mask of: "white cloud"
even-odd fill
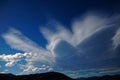
[[[6,69],[2,72],[0,72],[1,73],[9,73],[9,71],[10,70]]]
[[[44,27],[40,27],[40,32],[42,33],[49,43],[47,46],[47,49],[51,51],[51,53],[55,54],[54,51],[54,49],[58,43],[62,40],[66,41],[73,46],[76,47],[80,44],[86,39],[90,37],[101,30],[105,29],[107,27],[111,27],[108,24],[110,23],[108,19],[108,18],[101,17],[94,14],[89,14],[91,15],[87,15],[83,18],[85,19],[77,19],[73,21],[72,26],[72,31],[68,30],[69,29],[63,28],[65,27],[57,22],[54,22],[56,27],[55,26],[56,30],[57,31],[53,31],[49,29]]]
[[[120,72],[120,69],[118,68],[114,69],[108,70],[110,69],[103,71],[102,71],[99,73],[105,74],[116,73]]]
[[[79,18],[74,20],[72,23],[72,31],[69,30],[65,28],[65,26],[56,21],[54,23],[55,27],[54,27],[56,31],[50,29],[45,27],[40,27],[40,32],[42,33],[49,43],[47,46],[47,47],[49,50],[53,50],[53,49],[60,40],[64,40],[71,44],[71,45],[75,47],[81,43],[86,39],[90,37],[96,33],[99,32],[104,29],[110,27],[117,25],[118,25],[118,22],[116,22],[120,20],[120,16],[119,14],[117,15],[113,15],[109,17],[106,17],[96,14],[87,13],[82,19]]]
[[[81,55],[77,55],[80,50],[78,50],[78,45],[79,45],[85,40],[97,33],[105,29],[106,28],[113,26],[111,25],[116,25],[116,22],[114,22],[120,18],[113,16],[109,18],[105,17],[98,16],[94,14],[89,14],[91,15],[87,15],[82,19],[76,19],[73,21],[71,31],[67,29],[62,25],[57,22],[55,24],[55,30],[51,30],[47,28],[43,27],[40,27],[40,31],[49,43],[46,45],[46,49],[45,49],[41,47],[36,43],[28,38],[19,31],[13,28],[12,28],[6,33],[1,36],[5,39],[5,40],[7,44],[11,46],[11,48],[13,48],[27,53],[31,53],[31,58],[22,58],[20,57],[16,59],[15,60],[13,56],[17,54],[11,55],[0,55],[0,56],[9,56],[12,58],[4,59],[1,57],[0,58],[5,61],[7,62],[6,66],[11,66],[17,62],[22,59],[26,59],[27,63],[28,64],[22,65],[23,73],[30,73],[48,70],[52,70],[53,68],[51,67],[55,66],[53,67],[57,66],[54,64],[58,63],[58,64],[62,66],[62,63],[64,62],[56,62],[58,57],[62,59],[59,59],[63,61],[74,59],[72,64],[71,61],[68,61],[68,63],[65,63],[65,61],[63,66],[69,66],[71,63],[71,67],[69,69],[73,66],[73,63],[75,63],[75,67],[77,63],[79,66],[80,61],[77,61]],[[119,39],[115,40],[117,39],[115,37],[114,44],[115,46],[119,44]],[[62,56],[64,56],[68,56],[70,57],[66,58]],[[63,44],[64,40],[66,44],[66,45]],[[65,50],[60,52],[62,49],[66,49]],[[62,44],[62,48],[61,45],[59,48],[60,43]],[[43,66],[43,64],[45,65],[47,66]],[[117,34],[116,34],[117,36],[119,35]],[[66,55],[61,55],[64,54]],[[75,57],[78,56],[77,58]],[[59,49],[60,47],[61,49]],[[58,50],[55,50],[56,49]],[[70,49],[72,50],[69,50]],[[69,55],[72,55],[70,56]]]
[[[36,63],[40,62],[38,63],[40,64],[36,66],[40,66],[40,65],[46,63],[44,64],[52,65],[55,61],[55,54],[50,53],[48,50],[41,47],[31,40],[29,39],[25,36],[19,31],[13,28],[11,28],[8,32],[2,35],[2,36],[5,40],[7,44],[11,46],[11,48],[13,48],[27,53],[31,53],[32,57],[31,55],[31,58],[27,58],[26,60],[27,64],[25,65],[30,66],[32,65],[33,66],[32,68],[28,68],[28,70],[32,69],[33,68],[35,63],[38,62]],[[20,55],[22,55],[22,54],[14,54],[12,55],[1,55],[1,59],[2,59],[7,62],[6,66],[11,66],[15,64],[15,63],[21,59],[21,58],[21,57]],[[18,57],[18,55],[20,58],[17,58],[16,60],[16,56]],[[38,69],[34,69],[32,70],[36,70]],[[22,56],[23,57],[25,56]],[[2,58],[3,57],[5,58]]]
[[[46,28],[42,27],[40,27],[40,32],[42,33],[49,43],[46,48],[50,51],[51,51],[52,54],[55,54],[54,51],[53,51],[57,43],[59,43],[60,40],[64,40],[70,43],[71,43],[70,40],[72,36],[72,33],[68,30],[65,28],[63,27],[65,26],[60,25],[62,24],[56,23],[55,27],[56,25],[56,32],[52,32],[52,31]]]
[[[9,55],[5,55],[7,54],[0,55],[0,60],[2,61],[6,61],[7,63],[6,62],[5,66],[9,66],[10,67],[16,65],[14,64],[23,59],[28,59],[32,57],[31,53],[23,53],[25,54],[19,53],[15,53],[17,54]]]
[[[31,40],[26,37],[19,31],[15,29],[11,28],[7,33],[3,34],[3,38],[6,40],[7,44],[8,44],[13,48],[21,51],[28,52],[29,54],[29,52],[33,54],[33,56],[30,60],[36,61],[35,60],[50,62],[48,63],[52,62],[51,63],[54,61],[54,57],[52,56],[55,56],[50,53],[49,52],[49,51],[45,50],[47,49],[44,49]]]
[[[54,22],[55,30],[51,30],[49,27],[49,24],[47,27],[43,27],[41,28],[40,26],[40,31],[47,40],[48,41],[47,48],[52,54],[56,54],[56,61],[58,58],[62,58],[58,60],[57,64],[61,65],[58,67],[64,67],[62,66],[66,67],[67,69],[71,69],[71,67],[67,68],[67,67],[69,66],[73,66],[73,65],[69,60],[75,61],[74,63],[79,65],[77,65],[77,67],[79,66],[80,68],[80,61],[76,61],[79,60],[81,60],[78,58],[81,58],[82,54],[81,55],[80,50],[78,46],[84,41],[96,34],[102,31],[103,31],[108,28],[114,27],[119,24],[118,23],[117,21],[120,19],[120,16],[116,15],[115,15],[108,17],[100,16],[93,14],[89,14],[89,13],[82,18],[84,19],[76,19],[73,21],[71,31],[67,29],[62,25],[57,22]],[[61,42],[63,41],[66,41],[66,43],[69,43],[65,45],[66,44]],[[70,44],[70,47],[68,47],[67,48],[68,44]],[[67,57],[63,59],[64,56],[65,56]],[[62,62],[67,62],[65,63]],[[83,50],[82,52],[84,52]],[[83,57],[82,59],[84,59]],[[70,51],[72,52],[69,52]]]
[[[72,27],[73,33],[73,35],[71,43],[75,46],[79,45],[80,43],[91,36],[95,33],[96,33],[105,28],[107,28],[103,25],[106,25],[107,21],[107,19],[99,17],[100,16],[91,15],[86,16],[83,20],[84,21],[79,20],[75,20]]]
[[[32,58],[30,59],[34,61],[37,60],[37,61],[40,60],[40,61],[53,62],[54,61],[54,57],[52,57],[56,55],[50,53],[46,50],[41,47],[31,40],[26,37],[19,31],[15,29],[11,28],[7,33],[3,34],[3,38],[6,40],[7,44],[9,44],[12,48],[26,52],[34,54]]]
[[[53,68],[47,65],[44,65],[44,64],[38,67],[34,66],[36,65],[26,64],[28,65],[20,65],[20,68],[23,69],[23,72],[19,74],[24,74],[37,73],[48,71],[54,70],[53,69]]]
[[[115,50],[120,44],[120,27],[116,32],[112,39],[113,41],[113,45]]]
[[[35,65],[30,65],[26,66],[25,64],[24,68],[23,73],[28,73],[29,74],[30,73],[37,72],[41,69],[38,67],[33,66]]]
[[[99,68],[95,69],[97,68],[91,69],[82,70],[74,71],[68,71],[63,73],[67,73],[69,74],[65,74],[73,78],[84,77],[98,76],[109,75],[111,75],[116,74],[120,72],[120,69],[116,67],[115,69],[115,67],[111,68],[107,67],[108,68],[102,67],[104,68],[101,68],[97,69]],[[83,74],[86,73],[88,74]]]

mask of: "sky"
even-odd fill
[[[29,74],[42,73],[44,72],[55,71],[64,73],[73,78],[80,77],[98,76],[105,75],[110,74],[108,75],[120,74],[120,22],[119,24],[120,18],[120,4],[119,0],[63,0],[1,0],[0,3],[0,73],[10,73],[18,75]]]

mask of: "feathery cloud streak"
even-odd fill
[[[104,29],[108,27],[110,27],[114,24],[115,24],[117,23],[112,23],[116,20],[115,16],[109,17],[104,17],[98,16],[94,14],[88,14],[82,19],[75,19],[72,24],[72,31],[71,31],[67,29],[62,25],[57,22],[56,21],[55,29],[56,27],[56,32],[53,31],[49,29],[44,27],[40,27],[40,32],[42,33],[49,43],[47,46],[47,49],[51,51],[54,55],[55,54],[54,51],[55,46],[62,40],[66,41],[67,42],[73,46],[76,47],[80,44],[83,42],[81,41],[83,41],[90,37],[96,33],[99,32]],[[118,18],[116,19],[119,19],[120,17]]]
[[[32,72],[31,73],[35,71],[42,70],[44,69],[41,69],[41,65],[45,64],[50,65],[53,63],[54,63],[55,59],[55,55],[51,54],[48,50],[44,49],[31,40],[29,39],[25,36],[19,31],[13,28],[11,28],[8,32],[2,35],[2,36],[5,40],[7,44],[11,46],[11,48],[12,48],[28,53],[32,53],[30,54],[31,58],[23,58],[25,59],[26,63],[27,62],[22,69],[24,70],[22,71],[26,73],[30,72],[28,73]],[[20,56],[20,55],[24,55],[26,54],[22,54],[22,53],[18,55],[18,53],[10,55],[0,55],[2,60],[6,61],[6,63],[7,61],[6,66],[12,66],[19,61],[21,60],[19,59],[24,59],[22,58],[16,58],[16,55]],[[38,63],[39,61],[39,65],[35,65],[35,63]],[[50,68],[47,68],[43,70],[49,69]],[[23,57],[25,56],[21,56]],[[39,68],[40,66],[40,70]]]
[[[37,61],[39,60],[45,62],[43,61],[48,62],[52,61],[50,62],[54,61],[54,57],[53,56],[55,55],[53,55],[46,50],[41,47],[34,42],[29,39],[25,36],[19,31],[15,29],[11,28],[8,32],[2,35],[5,40],[6,40],[7,44],[9,44],[11,47],[12,48],[25,52],[28,52],[29,54],[29,52],[33,54],[33,57],[29,60],[34,61],[38,60]]]
[[[115,50],[120,44],[120,27],[116,32],[112,39],[113,41],[113,45]]]
[[[66,61],[66,59],[65,57],[64,59],[62,54],[66,54],[67,60],[73,60],[73,63],[75,58],[76,60],[76,56],[81,57],[78,53],[80,54],[78,46],[79,45],[84,41],[91,37],[97,33],[100,32],[106,28],[110,27],[113,25],[117,25],[115,21],[119,19],[120,17],[113,16],[111,17],[101,17],[94,14],[88,14],[90,15],[86,15],[83,19],[77,19],[73,21],[72,26],[72,31],[71,31],[67,29],[62,25],[58,23],[56,23],[55,32],[49,29],[44,27],[40,27],[40,31],[46,39],[48,42],[47,46],[46,44],[46,49],[43,48],[33,41],[28,38],[19,31],[15,29],[11,28],[8,32],[2,35],[2,36],[5,40],[7,44],[11,46],[11,48],[13,48],[27,53],[31,53],[32,57],[28,59],[26,59],[27,63],[27,64],[22,66],[23,70],[23,72],[28,73],[35,72],[43,70],[48,70],[52,69],[51,66],[51,65],[55,67],[54,64],[60,64],[61,66],[58,67],[73,65],[69,62],[64,64],[60,62],[61,60]],[[8,62],[8,64],[11,62],[13,64],[17,62],[17,59],[16,62],[12,61],[13,60],[8,61],[4,59],[4,61]],[[59,48],[60,43],[63,44],[64,40],[66,44],[67,45],[60,47]],[[64,49],[66,49],[66,51],[59,52],[67,46],[71,46]],[[61,58],[60,61],[56,59],[60,57]],[[80,63],[79,60],[75,63],[78,64]],[[45,64],[44,68],[42,68],[43,66],[41,65]],[[71,53],[68,51],[72,51]],[[7,56],[9,55],[5,55],[3,56]],[[37,64],[39,61],[39,65]],[[114,41],[116,42],[115,39]],[[77,66],[79,65],[74,65]],[[13,54],[12,56],[14,56]],[[19,58],[18,60],[20,60]],[[68,45],[69,44],[71,45]],[[70,49],[72,50],[69,50]]]

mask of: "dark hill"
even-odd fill
[[[18,75],[18,76],[10,74],[0,74],[0,80],[120,80],[120,75],[110,75],[112,76],[108,75],[103,76],[99,77],[96,77],[82,78],[73,79],[61,73],[55,72],[50,72],[46,73],[37,74],[23,75]]]
[[[55,72],[49,72],[47,73],[36,74],[26,75],[21,75],[17,76],[10,74],[0,74],[0,80],[75,80],[61,73]]]

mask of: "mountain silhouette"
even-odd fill
[[[27,75],[20,75],[6,74],[2,74],[1,72],[0,76],[0,80],[120,80],[120,75],[108,75],[97,77],[96,75],[95,77],[81,78],[73,79],[61,73],[55,72],[48,72],[46,73],[33,74]]]
[[[0,74],[0,80],[75,80],[61,73],[55,72],[48,72],[46,73],[35,74],[25,75],[18,75],[18,76],[10,74]]]

